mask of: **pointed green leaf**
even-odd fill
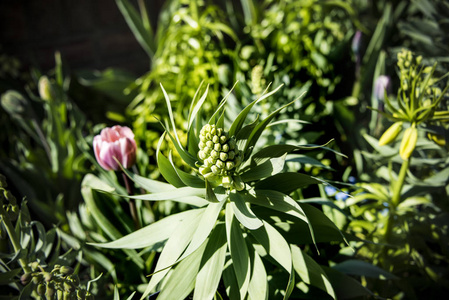
[[[218,287],[220,281],[224,266],[226,255],[227,246],[226,239],[226,232],[224,224],[217,224],[217,225],[212,232],[203,255],[201,262],[201,266],[197,276],[195,286],[193,298],[194,300],[213,299]]]
[[[243,181],[245,182],[258,180],[264,178],[275,175],[281,172],[284,168],[285,164],[286,154],[282,155],[284,156],[278,157],[273,157],[262,163],[251,167],[245,172],[240,175]]]
[[[186,185],[183,182],[179,177],[176,171],[174,170],[172,165],[168,159],[161,153],[160,149],[163,141],[164,141],[165,133],[164,133],[159,140],[156,152],[156,159],[159,170],[163,177],[171,184],[176,187],[181,187]]]
[[[259,182],[255,185],[255,189],[269,189],[277,191],[288,195],[289,194],[298,189],[307,186],[311,184],[317,184],[322,183],[322,181],[309,175],[299,173],[287,172],[283,172],[285,173],[276,174],[263,180]]]
[[[260,249],[261,245],[265,252],[272,258],[282,267],[290,274],[292,270],[292,261],[290,247],[289,245],[282,235],[271,225],[265,221],[263,221],[264,226],[263,226],[256,230],[253,230],[249,232],[257,241],[260,245],[259,247],[255,247],[258,251],[261,256],[265,255]]]
[[[291,245],[291,249],[294,269],[305,283],[319,288],[327,293],[334,299],[336,298],[334,291],[331,284],[328,279],[326,273],[322,269],[319,264],[315,262],[312,258],[302,251],[299,247],[295,245]]]
[[[229,196],[230,196],[231,203],[233,211],[237,219],[242,225],[251,230],[256,229],[263,225],[262,221],[256,216],[246,204],[243,197],[237,191],[232,191]]]
[[[228,134],[231,136],[235,135],[239,132],[243,125],[248,114],[253,106],[263,100],[267,98],[278,91],[282,86],[281,84],[279,87],[278,87],[274,90],[268,93],[263,95],[258,99],[254,101],[245,107],[239,114],[232,124]]]
[[[299,97],[289,103],[286,104],[277,109],[259,123],[258,123],[256,127],[253,131],[248,139],[248,142],[245,150],[250,147],[255,146],[262,133],[274,117],[276,117],[279,113],[281,111],[285,108],[292,104],[296,101],[304,97],[307,92],[308,91],[305,91],[301,93]]]
[[[359,260],[350,259],[336,265],[332,267],[333,269],[348,275],[363,276],[380,279],[398,279],[398,277],[389,272],[371,264],[367,262]]]
[[[149,56],[150,60],[152,60],[156,47],[153,34],[151,30],[147,30],[144,25],[140,16],[135,9],[129,2],[128,0],[116,0],[117,5],[134,35],[136,39]]]
[[[220,213],[224,203],[224,201],[220,202],[214,203],[211,203],[210,202],[201,218],[198,228],[195,233],[189,246],[178,261],[179,261],[190,255],[192,253],[205,241],[215,226],[218,217]]]
[[[254,250],[252,254],[253,260],[252,258],[252,263],[253,269],[252,269],[250,282],[248,288],[248,300],[268,300],[268,280],[266,271],[263,263],[258,253]]]
[[[173,130],[174,138],[172,135],[170,131],[171,130],[166,130],[166,131],[173,143],[177,151],[181,157],[186,163],[192,167],[195,167],[195,162],[196,164],[197,160],[192,154],[185,150],[180,141],[179,137],[177,133],[175,122],[172,109],[170,100],[165,90],[161,84],[161,88],[163,92],[166,102],[168,110],[170,122],[171,122],[171,126]],[[161,125],[165,128],[164,124]]]
[[[193,289],[195,285],[195,281],[198,274],[202,257],[206,247],[207,243],[203,243],[198,249],[189,256],[180,262],[172,271],[169,275],[168,279],[164,281],[161,292],[157,297],[158,300],[166,300],[179,299],[186,299]]]
[[[180,222],[178,222],[176,228],[172,233],[162,251],[155,268],[155,273],[152,274],[150,281],[141,299],[145,298],[150,293],[167,274],[169,272],[173,265],[177,263],[179,258],[191,241],[206,209],[201,209],[199,210],[190,210],[191,214],[189,218],[185,218]]]
[[[205,209],[193,209],[195,210],[190,210],[169,216],[118,239],[114,241],[106,243],[89,243],[89,244],[97,247],[113,249],[137,249],[149,247],[156,251],[163,246],[165,242],[169,239],[181,222],[197,217]]]
[[[137,174],[133,173],[126,169],[122,169],[131,180],[132,180],[141,187],[147,191],[153,193],[163,192],[175,189],[173,185],[163,182],[144,177]]]
[[[231,205],[229,202],[226,206],[226,231],[227,235],[228,247],[230,251],[232,262],[232,266],[234,270],[238,285],[240,295],[240,299],[245,299],[249,285],[251,269],[248,249],[241,230],[239,223],[234,216],[233,210]]]

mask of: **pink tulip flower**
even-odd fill
[[[99,135],[95,136],[93,142],[94,151],[97,162],[106,170],[117,170],[121,167],[118,162],[125,168],[131,167],[136,161],[136,152],[137,148],[133,133],[131,129],[127,127],[122,127],[117,125],[110,128],[104,128]]]

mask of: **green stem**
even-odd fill
[[[17,236],[12,223],[2,205],[1,207],[0,205],[0,212],[4,226],[5,227],[13,247],[15,252],[18,253],[22,248],[20,244],[19,240]],[[23,258],[19,258],[19,262],[22,268],[25,273],[31,273],[31,269],[29,267],[27,261]]]
[[[407,172],[409,168],[411,157],[407,160],[403,161],[399,174],[398,179],[395,183],[393,187],[393,194],[389,209],[389,214],[386,225],[385,234],[384,238],[387,243],[389,243],[391,239],[391,235],[393,228],[394,218],[396,214],[396,208],[400,203],[401,198],[401,194],[405,180]]]
[[[130,198],[129,201],[129,205],[130,213],[134,222],[135,229],[137,230],[141,228],[141,225],[139,219],[136,205],[135,200]],[[125,184],[126,189],[128,193],[128,195],[132,196],[133,194],[133,192],[130,185],[129,180],[126,174],[123,172],[122,174]]]
[[[400,170],[398,179],[394,186],[394,191],[392,199],[392,203],[395,208],[399,205],[401,198],[401,192],[405,181],[406,175],[410,165],[410,163],[411,157],[403,162]]]

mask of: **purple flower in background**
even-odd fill
[[[388,93],[390,89],[390,77],[385,75],[380,75],[376,80],[374,86],[374,97],[379,100],[383,101],[384,99],[385,92],[387,92]]]
[[[338,200],[344,201],[345,200],[349,197],[348,194],[342,192],[338,192],[335,196],[335,199]]]
[[[326,186],[325,187],[325,192],[327,195],[328,196],[333,196],[336,192],[337,191],[335,187],[328,185]]]
[[[93,143],[94,151],[97,162],[106,170],[119,170],[119,162],[125,169],[130,167],[136,162],[136,152],[137,148],[133,133],[131,129],[127,127],[122,127],[117,125],[110,128],[104,128],[99,135],[95,136]]]
[[[362,33],[359,29],[355,34],[353,38],[351,48],[353,52],[355,55],[359,55],[360,53],[360,49],[362,38]]]

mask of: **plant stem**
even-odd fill
[[[129,201],[129,207],[132,218],[134,222],[135,229],[137,230],[141,228],[141,225],[138,216],[135,200],[130,198]],[[122,174],[125,185],[128,195],[133,195],[133,192],[130,185],[129,179],[125,173],[123,172]]]
[[[20,244],[19,240],[17,236],[12,223],[2,205],[1,207],[0,205],[0,212],[2,220],[7,232],[15,252],[18,253],[22,248]],[[19,258],[19,262],[22,268],[25,273],[31,273],[31,269],[30,269],[26,260],[22,257],[23,258]]]
[[[394,188],[392,200],[392,204],[393,204],[395,208],[399,205],[401,198],[401,192],[405,181],[406,175],[410,165],[410,162],[411,158],[407,159],[408,160],[403,161],[399,174],[398,179],[394,186]]]
[[[401,196],[401,192],[405,181],[406,175],[410,165],[411,158],[407,159],[409,160],[404,160],[401,167],[398,178],[393,187],[393,194],[389,210],[389,214],[386,225],[385,234],[384,238],[387,243],[389,243],[391,238],[391,234],[393,229],[394,218],[396,214],[396,207],[400,204]]]

